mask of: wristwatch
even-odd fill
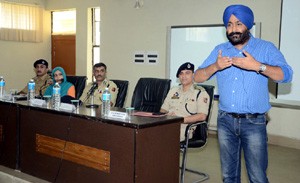
[[[259,73],[263,72],[267,69],[266,65],[262,64],[261,64],[259,68],[259,72],[258,70]]]

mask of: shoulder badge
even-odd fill
[[[194,89],[202,91],[206,91],[203,87],[196,84],[194,84]]]
[[[171,98],[172,99],[179,99],[179,93],[177,91],[176,94],[175,92]]]

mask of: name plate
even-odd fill
[[[7,102],[12,101],[13,97],[12,99],[12,95],[8,94],[3,94],[2,98],[1,96],[0,99],[2,101],[9,101]]]
[[[62,111],[68,112],[72,112],[76,109],[74,105],[66,103],[61,103],[59,110]]]
[[[45,105],[46,105],[45,101],[40,99],[31,99],[31,104],[32,106],[41,107]]]
[[[110,111],[108,115],[108,117],[113,118],[121,119],[125,120],[126,118],[126,112],[111,111]]]

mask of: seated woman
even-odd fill
[[[51,75],[53,80],[53,83],[49,86],[48,87],[45,92],[44,95],[52,95],[53,87],[56,82],[59,83],[60,87],[61,87],[60,92],[61,98],[61,102],[67,103],[71,103],[71,99],[75,99],[75,88],[73,84],[67,81],[65,72],[63,68],[61,67],[57,67],[55,68],[54,68]]]

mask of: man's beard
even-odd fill
[[[242,32],[231,32],[229,35],[226,31],[226,35],[228,39],[231,43],[231,44],[235,46],[236,45],[242,44],[240,45],[242,45],[247,42],[250,38],[250,34],[249,30],[247,30],[241,33]]]

